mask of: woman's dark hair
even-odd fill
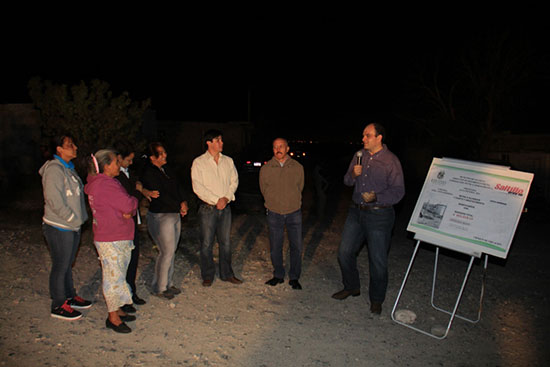
[[[163,144],[160,142],[151,142],[148,147],[149,153],[149,157],[150,157],[154,156],[158,158],[159,154],[158,149],[160,147],[165,148]]]
[[[113,159],[117,159],[117,154],[115,150],[111,149],[102,149],[93,154],[93,157],[88,158],[88,173],[91,175],[96,175],[104,172],[104,167],[112,163]],[[95,165],[94,156],[97,163],[97,169]]]
[[[64,134],[59,134],[52,137],[51,138],[49,144],[48,158],[52,158],[54,157],[52,156],[57,154],[57,147],[62,147],[66,138],[71,139],[74,144],[74,139],[70,134],[66,133]]]
[[[208,148],[207,143],[208,141],[212,141],[213,139],[224,135],[223,134],[220,130],[215,129],[211,129],[207,131],[206,132],[203,137],[203,141],[205,148]]]
[[[126,141],[116,141],[113,147],[116,152],[121,155],[123,159],[127,157],[132,153],[135,153],[135,149],[133,145],[130,142]]]

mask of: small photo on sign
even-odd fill
[[[448,205],[440,204],[432,204],[428,202],[425,202],[422,207],[421,212],[420,210],[419,217],[417,223],[429,226],[437,229],[440,225],[446,209]]]

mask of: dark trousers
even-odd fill
[[[283,279],[285,275],[285,268],[283,262],[283,247],[285,227],[286,228],[289,241],[290,253],[290,259],[289,280],[298,280],[301,274],[302,252],[302,212],[300,210],[284,215],[267,210],[267,221],[269,229],[270,249],[271,259],[274,269],[273,276],[278,278]]]
[[[338,259],[342,274],[344,289],[349,290],[360,289],[360,279],[357,267],[357,257],[365,240],[367,243],[370,276],[369,287],[369,297],[372,302],[384,302],[388,281],[388,255],[391,239],[391,234],[394,223],[395,213],[392,207],[374,210],[362,210],[351,206],[343,230],[341,243],[338,252]]]
[[[134,233],[134,248],[131,253],[131,256],[127,271],[126,280],[130,287],[132,292],[132,295],[136,295],[136,280],[138,263],[140,252],[139,231],[137,227],[137,223],[136,222]]]
[[[200,257],[201,261],[201,276],[203,280],[213,280],[216,272],[213,256],[213,248],[216,238],[219,245],[219,274],[222,281],[234,276],[231,264],[231,246],[230,241],[231,219],[232,219],[230,206],[228,204],[223,210],[219,210],[214,206],[203,204],[199,208],[200,239],[201,243]]]
[[[42,224],[43,233],[50,248],[50,252],[52,264],[49,281],[50,294],[52,301],[51,306],[52,310],[63,305],[66,300],[76,296],[76,292],[73,285],[72,266],[76,256],[80,240],[81,231],[62,231],[47,224]]]

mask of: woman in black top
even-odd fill
[[[180,293],[179,289],[173,286],[172,281],[175,255],[181,232],[181,218],[187,214],[188,209],[185,193],[174,175],[166,165],[167,154],[163,145],[157,142],[149,144],[150,162],[145,169],[142,178],[143,185],[159,193],[158,197],[152,198],[147,215],[147,225],[149,232],[159,251],[155,266],[154,276],[152,286],[154,294],[165,299],[172,299],[175,295]]]

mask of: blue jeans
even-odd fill
[[[181,221],[179,213],[157,213],[147,212],[147,225],[149,232],[159,251],[155,265],[155,270],[152,285],[153,293],[162,293],[168,288],[173,285],[172,281],[174,270],[174,264],[175,254],[179,241],[181,233]]]
[[[76,292],[73,285],[72,266],[79,246],[81,231],[61,231],[47,224],[43,224],[42,227],[44,236],[50,248],[50,252],[52,265],[49,281],[50,294],[52,301],[51,306],[52,310],[63,305],[66,300],[76,296]]]
[[[302,252],[302,214],[301,209],[289,214],[283,215],[267,210],[267,222],[269,229],[270,249],[271,259],[274,269],[273,276],[278,278],[283,279],[285,275],[285,268],[283,264],[283,251],[284,231],[286,226],[290,250],[290,259],[289,280],[298,280],[301,274]]]
[[[395,218],[395,213],[393,207],[373,210],[361,210],[352,206],[349,210],[342,234],[342,240],[338,252],[338,259],[340,266],[345,290],[360,290],[360,280],[357,265],[357,257],[365,239],[367,243],[370,275],[369,288],[369,297],[372,302],[384,302],[388,280],[388,255],[391,239],[391,234]]]
[[[200,235],[201,247],[200,251],[201,269],[201,276],[203,280],[213,280],[216,272],[213,257],[213,247],[216,238],[219,245],[219,275],[222,280],[226,280],[234,275],[231,263],[231,247],[230,242],[231,218],[231,210],[229,205],[222,210],[218,210],[215,206],[201,204],[198,211],[200,227]]]

